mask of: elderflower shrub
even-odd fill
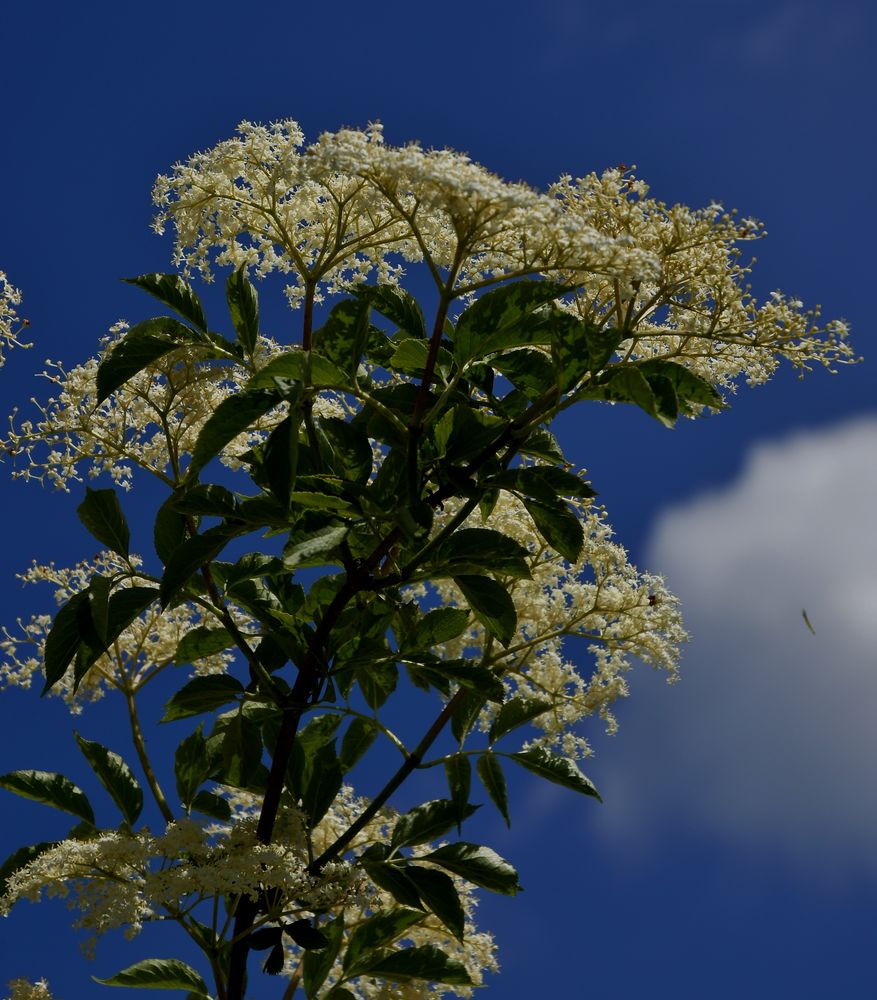
[[[157,601],[125,628],[111,648],[98,658],[79,683],[75,681],[73,664],[49,691],[65,700],[73,714],[79,714],[86,703],[98,700],[109,690],[136,692],[167,667],[174,664],[177,650],[182,639],[204,624],[203,611],[189,601],[163,610]],[[53,585],[55,601],[59,607],[85,589],[95,574],[119,578],[122,586],[137,586],[148,582],[136,572],[143,562],[133,553],[126,562],[113,552],[102,551],[94,557],[67,568],[35,563],[17,577],[25,584],[48,584]],[[38,613],[26,621],[18,619],[16,632],[3,626],[0,650],[5,659],[0,663],[0,688],[30,688],[35,676],[42,680],[46,639],[52,626],[52,616]],[[200,676],[225,672],[234,659],[232,651],[221,651],[192,661],[192,672]],[[238,611],[240,623],[246,629],[250,624],[249,619]]]
[[[803,373],[817,363],[828,369],[854,359],[847,324],[838,319],[822,323],[819,307],[807,311],[801,301],[774,291],[768,301],[760,305],[751,294],[747,280],[752,268],[736,244],[762,238],[765,228],[757,219],[739,219],[716,204],[695,211],[682,204],[670,205],[648,196],[649,186],[623,167],[575,179],[565,175],[549,189],[566,210],[611,237],[629,239],[660,262],[656,274],[630,283],[593,274],[578,287],[569,307],[578,315],[600,326],[607,324],[625,331],[618,355],[628,360],[660,358],[678,361],[713,385],[731,393],[742,376],[750,386],[766,383],[784,358]]]
[[[5,272],[0,271],[0,368],[5,362],[3,350],[7,346],[29,347],[33,345],[23,343],[17,339],[21,329],[29,325],[27,320],[20,320],[16,310],[22,299],[20,290],[11,285]]]
[[[193,288],[178,274],[128,278],[178,315],[112,327],[99,356],[69,370],[53,361],[43,373],[54,391],[34,419],[14,420],[1,449],[25,462],[14,474],[68,490],[87,476],[129,490],[145,472],[168,488],[152,537],[162,569],[153,574],[127,548],[131,533],[115,489],[89,490],[77,513],[106,551],[69,569],[34,565],[19,578],[54,585],[60,612],[20,621],[0,638],[0,687],[28,687],[40,672],[74,711],[105,693],[121,694],[144,788],[121,754],[77,735],[79,749],[123,816],[121,826],[100,829],[87,795],[62,773],[23,770],[0,776],[0,787],[75,814],[81,821],[62,842],[22,848],[3,865],[0,912],[26,897],[65,896],[93,941],[111,929],[135,935],[149,922],[174,919],[203,950],[213,984],[187,963],[153,958],[103,981],[111,985],[184,985],[193,995],[242,1000],[261,950],[263,972],[285,976],[287,997],[302,985],[310,1000],[423,1000],[470,995],[497,966],[493,939],[474,926],[475,885],[513,896],[520,888],[514,867],[489,848],[452,838],[472,811],[473,774],[507,823],[510,817],[504,770],[519,767],[585,795],[599,797],[577,763],[591,753],[584,725],[596,715],[614,732],[613,709],[635,660],[677,676],[684,629],[677,602],[661,578],[633,567],[587,482],[572,471],[548,428],[561,411],[584,400],[632,403],[666,424],[721,407],[738,382],[764,383],[784,359],[803,371],[853,362],[847,327],[778,292],[761,305],[750,294],[740,244],[762,235],[760,224],[711,205],[702,210],[661,203],[626,167],[559,181],[545,192],[505,181],[457,151],[387,144],[380,126],[325,133],[309,146],[293,120],[265,126],[242,122],[235,137],[178,165],[155,182],[156,230],[174,229],[174,262],[188,277],[228,265],[229,336],[214,331]],[[201,718],[174,752],[172,786],[148,752],[136,698],[150,680],[175,663],[192,665],[165,707],[164,721]],[[261,330],[258,294],[248,278],[287,275],[289,303],[301,307],[301,343],[283,346]],[[377,739],[399,750],[402,762],[370,800],[356,796],[348,775]],[[415,745],[392,730],[405,677],[438,703]],[[448,794],[398,815],[386,803],[403,782],[431,766],[445,769]],[[412,265],[427,269],[439,292],[431,323],[403,284]],[[15,342],[19,294],[0,273],[0,347]],[[147,788],[164,824],[138,827]],[[313,329],[317,302],[344,294],[321,327]],[[251,550],[231,563],[226,547],[255,535]],[[20,997],[48,996],[47,987],[18,981]],[[451,751],[434,749],[449,728]]]

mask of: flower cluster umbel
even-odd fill
[[[8,346],[29,347],[33,345],[22,343],[18,338],[20,331],[29,325],[29,321],[20,319],[16,311],[21,302],[21,292],[10,283],[5,272],[0,271],[0,367],[4,362],[3,348]]]

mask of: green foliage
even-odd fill
[[[94,490],[86,487],[86,498],[77,509],[80,520],[95,538],[125,559],[129,557],[130,530],[114,489]]]
[[[131,705],[151,676],[231,651],[230,671],[183,677],[166,702],[162,723],[204,717],[174,750],[172,806],[148,767],[143,785],[119,754],[77,735],[78,746],[133,837],[148,788],[166,821],[192,814],[226,825],[236,822],[228,793],[238,790],[255,797],[259,840],[271,842],[282,809],[299,822],[308,875],[317,885],[330,861],[356,859],[378,894],[315,905],[275,888],[261,867],[258,889],[217,892],[212,919],[199,909],[177,916],[206,957],[221,996],[243,1000],[255,951],[265,974],[280,975],[293,949],[305,995],[313,1000],[351,1000],[356,979],[471,985],[465,967],[446,947],[414,942],[440,924],[464,948],[471,887],[513,896],[521,889],[516,869],[488,847],[461,841],[434,847],[475,813],[472,773],[507,825],[511,822],[503,758],[533,775],[598,799],[596,789],[574,762],[541,747],[522,750],[524,728],[556,707],[556,699],[519,694],[511,665],[525,663],[532,634],[518,620],[514,588],[534,585],[541,559],[576,564],[584,548],[583,514],[596,491],[569,467],[550,429],[553,418],[574,401],[631,402],[664,423],[722,403],[713,387],[675,361],[615,361],[624,333],[582,321],[558,305],[569,287],[550,281],[518,279],[479,296],[451,324],[444,301],[431,334],[417,300],[396,285],[358,286],[295,346],[261,364],[259,300],[242,265],[225,282],[232,340],[211,331],[195,291],[179,276],[155,274],[128,279],[180,316],[151,319],[132,328],[103,358],[97,372],[97,400],[104,401],[145,371],[182,372],[184,365],[235,366],[238,389],[212,408],[186,451],[173,457],[169,494],[156,512],[152,537],[161,576],[136,571],[129,527],[114,489],[88,489],[77,510],[84,527],[128,567],[123,573],[97,572],[59,608],[45,643],[46,692],[71,673],[74,688],[144,615],[189,617],[160,663],[138,674],[137,651],[125,646],[122,680],[141,764],[147,751]],[[95,815],[85,793],[61,774],[17,770],[0,778],[0,786],[81,819],[71,838],[96,836]],[[104,985],[187,990],[192,1000],[214,995],[197,971],[177,959],[147,959],[101,981]],[[344,783],[373,748],[388,742],[402,759],[370,804],[351,817]],[[382,810],[392,793],[420,768],[443,764],[449,794],[393,815]],[[389,728],[396,694],[412,684],[435,703],[435,713],[416,746]],[[199,481],[243,434],[253,445],[237,459],[236,486]],[[533,522],[523,542],[490,519],[511,494]],[[53,844],[22,847],[0,869],[2,885]],[[446,727],[456,742],[453,750],[431,761],[428,752]]]
[[[17,770],[0,776],[0,787],[23,797],[51,806],[56,809],[69,813],[89,824],[94,825],[95,817],[91,804],[83,791],[62,774],[37,770]]]
[[[93,741],[89,741],[78,735],[74,734],[79,747],[98,778],[122,813],[125,822],[132,826],[137,820],[143,808],[143,791],[130,768],[120,755]]]
[[[132,987],[147,989],[187,989],[199,997],[209,998],[209,989],[201,976],[185,962],[175,959],[148,959],[135,963],[111,977],[104,979],[94,977],[97,982],[107,986]]]

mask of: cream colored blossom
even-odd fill
[[[462,879],[452,876],[466,916],[464,940],[459,942],[433,914],[424,914],[423,920],[405,930],[393,947],[433,945],[463,964],[475,986],[482,985],[485,973],[497,971],[496,947],[491,934],[477,930],[474,921],[476,899],[473,886]],[[424,1000],[446,996],[471,997],[473,988],[413,981],[404,985],[363,976],[343,984],[361,1000],[389,1000],[397,998]],[[369,801],[358,796],[351,787],[345,784],[324,818],[311,834],[312,849],[315,856],[327,849],[365,810]],[[398,904],[394,898],[373,883],[363,874],[358,893],[353,894],[332,910],[332,917],[343,909],[346,940],[363,920],[376,913],[396,908]],[[387,842],[399,813],[386,806],[358,833],[348,848],[355,855],[373,844]],[[259,806],[258,800],[247,792],[235,791],[228,795],[236,816],[253,815]],[[302,960],[302,952],[297,946],[288,944],[285,973],[292,976]],[[338,960],[329,974],[324,992],[342,977],[341,962],[345,949],[343,945]],[[422,844],[412,850],[412,861],[433,851],[438,844]]]
[[[35,983],[19,977],[9,983],[10,994],[7,1000],[54,1000],[47,981],[42,979]]]
[[[156,601],[124,630],[108,652],[102,655],[84,676],[75,693],[72,665],[50,691],[64,698],[73,713],[79,713],[85,703],[99,699],[109,689],[138,689],[157,673],[173,663],[178,644],[185,635],[207,622],[196,606],[185,602],[162,611]],[[132,554],[129,567],[113,552],[101,552],[93,559],[83,561],[71,568],[34,564],[18,577],[26,584],[47,583],[55,587],[55,600],[60,605],[87,588],[94,574],[119,578],[123,586],[148,585],[136,572],[141,560]],[[2,628],[0,674],[0,687],[30,688],[35,676],[42,681],[45,640],[53,623],[50,615],[38,614],[26,621],[18,620],[17,632]],[[196,661],[191,666],[198,675],[225,672],[234,657],[232,651],[223,651]],[[236,611],[240,625],[246,630],[250,621]]]
[[[215,824],[208,829],[190,819],[169,824],[164,834],[101,832],[88,839],[67,839],[43,852],[9,878],[5,895],[0,898],[0,913],[6,914],[22,898],[37,902],[42,896],[67,898],[79,913],[76,926],[90,931],[89,949],[97,938],[112,929],[123,928],[128,937],[136,936],[146,922],[185,914],[201,902],[228,894],[257,898],[265,888],[278,889],[290,905],[274,915],[275,920],[338,905],[358,890],[362,875],[346,862],[331,862],[316,877],[307,872],[308,859],[299,834],[301,822],[280,820],[277,840],[270,845],[261,844],[256,835],[256,818],[249,817],[231,825]]]
[[[576,502],[571,505],[582,525],[585,542],[579,561],[572,566],[543,542],[522,502],[504,490],[485,525],[514,539],[529,549],[532,580],[504,580],[517,612],[517,633],[507,649],[487,643],[483,627],[475,625],[468,633],[443,645],[442,654],[450,658],[481,653],[492,667],[501,670],[508,693],[549,700],[552,708],[532,722],[544,733],[534,742],[556,748],[572,758],[590,754],[587,741],[575,731],[583,719],[596,714],[606,722],[610,732],[617,728],[611,705],[628,694],[626,675],[636,659],[666,671],[671,682],[677,677],[680,646],[687,639],[677,602],[660,577],[638,571],[629,561],[625,550],[613,540],[603,509]],[[591,666],[563,654],[565,638],[582,637],[594,661]],[[451,580],[430,583],[445,604],[467,606]],[[454,514],[450,503],[438,519],[437,528]],[[482,526],[481,515],[471,515],[469,526]],[[491,708],[482,718],[484,729],[490,724]]]
[[[242,121],[235,137],[175,165],[171,174],[158,177],[153,192],[154,203],[161,208],[154,225],[160,233],[170,221],[176,230],[174,262],[188,273],[197,270],[210,281],[213,252],[219,265],[253,266],[259,277],[276,270],[293,278],[288,291],[292,305],[300,302],[306,282],[319,283],[330,291],[363,280],[374,269],[381,280],[392,280],[395,271],[384,259],[390,249],[402,250],[410,237],[404,222],[378,194],[359,178],[321,169],[300,151],[305,140],[298,123],[288,120],[264,126]]]
[[[0,447],[24,466],[12,472],[15,478],[35,479],[69,492],[69,483],[82,481],[84,465],[90,478],[106,475],[125,490],[132,487],[134,470],[140,468],[172,486],[178,479],[205,423],[223,401],[241,390],[253,373],[237,365],[224,366],[204,361],[197,348],[183,347],[172,351],[136,374],[102,403],[95,404],[97,371],[101,360],[125,335],[128,325],[121,321],[112,328],[101,354],[68,371],[58,362],[51,362],[43,375],[56,389],[56,395],[41,403],[34,399],[41,418],[17,421],[14,413],[7,438],[0,440]],[[286,403],[270,411],[248,431],[236,437],[221,451],[221,461],[236,469],[242,456],[286,415]],[[318,395],[313,412],[319,416],[341,416],[345,411],[331,394]],[[261,337],[253,358],[257,370],[282,350],[274,341]]]
[[[368,805],[346,785],[309,840],[300,812],[289,805],[280,809],[272,845],[261,844],[255,835],[260,799],[248,792],[230,789],[227,794],[233,816],[232,822],[201,825],[189,819],[170,824],[162,835],[103,831],[89,839],[63,841],[30,861],[9,879],[6,894],[0,898],[0,913],[7,913],[18,900],[61,896],[78,912],[77,926],[90,932],[87,948],[92,951],[97,937],[120,927],[131,938],[148,922],[169,917],[183,920],[202,902],[225,895],[257,897],[266,889],[280,889],[281,903],[264,920],[272,924],[322,913],[344,914],[347,936],[372,913],[396,907],[394,899],[373,884],[355,863],[329,862],[318,877],[307,873],[308,858],[328,847]],[[484,972],[497,970],[493,937],[477,930],[472,921],[475,903],[472,885],[454,877],[467,918],[464,942],[458,942],[434,916],[425,914],[422,922],[404,931],[395,945],[436,945],[464,964],[473,982],[480,985]],[[439,997],[443,995],[471,996],[471,988],[412,983],[409,993],[396,994],[397,986],[360,976],[349,985],[362,1000],[379,997]],[[361,831],[351,846],[354,854],[372,843],[386,841],[397,814],[386,808]],[[289,944],[286,973],[292,975],[302,959],[300,948]],[[329,975],[330,984],[341,976],[340,958]],[[436,845],[419,845],[414,857],[428,853]]]
[[[802,373],[817,364],[829,368],[856,360],[847,340],[849,327],[841,320],[822,322],[819,307],[807,311],[799,300],[776,292],[762,305],[753,298],[747,281],[752,265],[743,261],[739,244],[764,235],[762,224],[752,219],[741,219],[714,203],[699,211],[680,204],[670,206],[648,196],[648,186],[621,167],[574,180],[565,175],[549,190],[567,210],[609,237],[628,240],[660,261],[659,272],[636,282],[615,281],[594,274],[577,289],[572,307],[582,317],[599,326],[615,327],[626,332],[617,355],[627,361],[658,357],[680,362],[715,386],[730,392],[742,376],[751,386],[767,381],[784,358]]]
[[[454,150],[425,150],[415,143],[395,148],[384,143],[381,125],[324,134],[307,149],[298,123],[288,120],[265,127],[242,122],[236,137],[173,167],[172,174],[158,177],[152,197],[160,209],[155,226],[160,233],[171,222],[176,230],[174,263],[210,278],[212,255],[218,265],[252,266],[259,277],[276,270],[293,278],[287,292],[293,306],[300,302],[308,286],[333,293],[365,280],[373,272],[380,281],[398,280],[401,262],[426,260],[437,278],[443,270],[458,294],[505,278],[561,268],[594,271],[633,280],[655,273],[655,258],[628,240],[618,241],[564,210],[558,201],[523,184],[508,183]]]
[[[656,274],[655,258],[626,239],[618,241],[567,211],[559,201],[524,184],[507,182],[460,152],[448,149],[423,149],[417,142],[398,147],[385,145],[378,125],[364,132],[350,129],[324,134],[308,151],[308,156],[327,170],[362,178],[385,198],[410,225],[411,237],[419,252],[413,259],[424,258],[435,275],[442,271],[458,296],[480,287],[516,276],[564,270],[608,274],[629,281]]]
[[[8,346],[29,347],[33,345],[23,343],[18,339],[18,335],[24,327],[28,326],[28,321],[20,319],[16,311],[21,302],[21,292],[9,283],[6,273],[0,270],[0,368],[4,362],[3,348]]]

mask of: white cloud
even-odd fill
[[[663,574],[682,601],[687,625],[693,634],[680,684],[669,691],[641,675],[633,678],[632,697],[622,709],[619,738],[599,744],[599,784],[607,800],[597,824],[604,833],[629,845],[680,829],[697,829],[728,841],[769,850],[816,873],[877,871],[877,417],[754,447],[739,478],[722,491],[702,496],[664,512],[654,526],[647,565]],[[801,615],[805,607],[817,634],[810,634]]]

